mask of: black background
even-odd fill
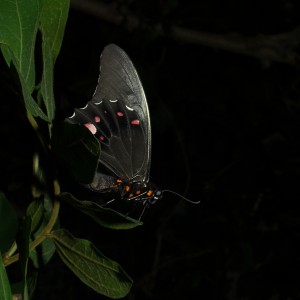
[[[270,51],[257,58],[255,44],[259,39],[265,41],[280,34],[287,37],[286,41],[273,44],[272,50],[284,58],[278,50],[283,43],[294,43],[292,48],[285,48],[287,54],[298,51],[299,35],[291,34],[300,24],[298,1],[228,1],[117,1],[119,14],[139,20],[139,26],[128,29],[125,23],[115,24],[110,16],[101,17],[71,7],[62,48],[55,69],[55,87],[58,121],[72,114],[73,107],[82,107],[91,98],[98,79],[100,53],[106,44],[115,43],[126,51],[137,68],[147,96],[151,117],[153,138],[151,180],[163,189],[170,189],[202,203],[196,205],[190,204],[179,198],[166,193],[162,201],[148,210],[142,227],[128,231],[115,231],[102,229],[86,217],[63,204],[60,223],[77,237],[91,239],[105,255],[119,262],[135,282],[128,299],[300,299],[299,264],[300,219],[298,210],[300,174],[299,62],[275,61]],[[31,181],[31,155],[36,141],[23,112],[15,108],[14,101],[1,101],[1,177],[3,189],[22,207],[25,202],[24,189]],[[63,265],[57,255],[40,272],[35,299],[106,299],[86,287]],[[212,35],[213,45],[206,39],[200,43],[193,39],[171,36],[175,25],[195,30],[198,36]],[[246,45],[248,55],[234,47],[225,49],[216,42],[225,39],[227,45],[233,45],[232,35],[238,43]],[[8,83],[9,79],[2,70],[1,82]],[[2,89],[1,98],[14,96]],[[162,25],[163,31],[157,32],[157,24]]]

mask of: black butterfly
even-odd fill
[[[92,183],[87,186],[94,191],[113,194],[113,198],[109,202],[117,200],[142,204],[144,208],[141,215],[147,207],[161,199],[164,192],[170,190],[160,190],[153,184],[149,182],[149,175],[151,159],[151,130],[148,106],[142,85],[136,70],[126,53],[116,45],[112,44],[105,47],[101,55],[100,74],[96,90],[91,101],[83,108],[76,109],[73,115],[66,119],[69,123],[85,125],[100,142],[101,146],[100,164],[106,167],[111,174],[105,174],[101,172],[97,172]],[[187,201],[193,202],[183,197]]]

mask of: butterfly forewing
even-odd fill
[[[134,179],[148,181],[149,177],[150,159],[151,153],[151,129],[148,108],[143,88],[137,73],[131,61],[124,51],[115,45],[108,45],[101,54],[100,75],[97,87],[92,99],[84,108],[76,109],[74,115],[67,120],[72,123],[78,123],[86,126],[95,136],[101,142],[101,151],[100,162],[105,166],[117,177],[126,180],[130,180]],[[96,176],[92,185],[97,186],[102,185],[96,181],[102,176]]]

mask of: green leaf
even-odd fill
[[[16,233],[18,228],[18,224],[17,217],[14,210],[13,209],[5,196],[1,191],[0,193],[0,251],[4,252],[8,250],[14,241],[16,237]]]
[[[32,232],[31,236],[36,239],[42,232],[48,224],[50,218],[52,213],[53,206],[51,201],[46,195],[43,201],[39,201],[40,204],[38,206],[35,204],[31,204],[38,209],[33,213],[28,211],[28,210],[33,211],[33,209],[28,208],[26,213],[28,215],[29,213],[32,217],[32,227],[31,225]],[[53,240],[49,239],[45,239],[39,246],[38,248],[31,251],[29,256],[32,261],[34,266],[38,268],[42,265],[47,264],[52,257],[55,252],[55,246]],[[58,221],[54,224],[54,229],[60,228]],[[39,225],[37,227],[33,225]],[[41,210],[42,208],[42,214]],[[38,221],[39,218],[39,223]]]
[[[86,214],[90,217],[96,222],[100,225],[107,228],[116,229],[130,229],[139,226],[143,224],[141,221],[131,218],[120,213],[112,209],[104,207],[94,202],[90,201],[81,201],[77,199],[72,195],[68,193],[61,193],[60,197],[65,201],[80,211]]]
[[[7,275],[6,270],[3,264],[1,252],[0,250],[0,292],[1,300],[10,300],[12,299],[12,295],[9,281]]]
[[[31,233],[36,231],[36,230],[40,225],[42,221],[44,213],[44,209],[43,202],[41,199],[35,199],[28,207],[26,213],[26,215],[31,217],[32,222],[31,223]]]
[[[36,288],[37,282],[38,272],[34,271],[33,271],[27,279],[28,293],[29,299],[31,299],[33,295]]]
[[[53,256],[55,252],[55,246],[53,240],[49,239],[46,239],[39,245],[38,249],[34,249],[34,250],[30,252],[30,258],[33,264],[36,268],[38,268],[42,266],[47,264]],[[38,231],[35,235],[39,234],[40,232]]]
[[[36,288],[38,273],[37,271],[33,271],[30,275],[27,276],[27,280],[28,294],[29,299],[31,299],[33,296],[34,292]],[[23,285],[22,281],[18,281],[20,282],[15,282],[11,284],[11,289],[13,294],[22,294],[22,285]]]
[[[52,57],[54,63],[59,53],[61,46],[62,42],[69,9],[69,4],[70,6],[69,0],[45,0],[40,19],[41,23],[40,28],[41,26],[41,30],[43,37],[43,39],[47,39],[48,44],[49,44]]]
[[[36,36],[38,28],[42,1],[38,0],[0,0],[0,41],[6,44],[15,57],[15,61],[14,63],[16,68],[22,76],[30,94],[33,90],[35,83],[34,51],[35,47]],[[4,49],[4,56],[8,65],[10,65],[12,59],[10,54]]]
[[[47,38],[45,38],[42,43],[43,63],[43,71],[41,85],[41,91],[44,103],[46,108],[48,119],[50,123],[50,127],[55,115],[55,102],[53,88],[53,71],[54,65],[52,57],[52,55],[49,43]]]
[[[16,71],[17,71],[20,82],[21,83],[22,91],[23,96],[26,108],[32,115],[36,117],[38,116],[44,120],[48,122],[48,118],[33,98],[30,90],[24,79],[22,74],[20,70],[16,67]],[[7,48],[11,56],[11,58],[15,66],[16,66],[16,60],[15,56],[13,52],[11,52],[9,48]]]
[[[42,34],[42,43],[43,65],[43,71],[41,85],[41,92],[42,96],[46,109],[48,118],[51,123],[55,117],[55,102],[53,90],[53,74],[54,64],[60,50],[68,14],[69,4],[69,0],[45,0],[41,15],[40,22],[40,27]],[[50,131],[51,129],[51,124],[50,125]]]
[[[132,281],[119,264],[105,257],[90,241],[73,237],[68,231],[61,229],[62,230],[55,231],[51,233],[51,237],[54,239],[58,254],[63,261],[79,278],[82,281],[97,292],[111,298],[121,298],[127,295],[132,285]]]
[[[55,128],[54,129],[52,139],[52,148],[62,161],[62,162],[68,170],[78,182],[85,184],[91,183],[93,179],[98,166],[98,162],[100,154],[100,142],[92,135],[88,129],[83,126],[75,125],[64,122]]]
[[[33,116],[42,118],[43,120],[48,121],[48,118],[32,97],[32,93],[35,85],[35,68],[34,59],[35,45],[41,10],[43,4],[43,0],[0,0],[0,43],[2,44],[1,49],[6,61],[9,66],[13,63],[17,72],[21,84],[22,92],[26,108]]]
[[[21,269],[22,283],[22,291],[23,297],[24,299],[28,299],[28,291],[26,277],[27,279],[27,269],[28,265],[29,249],[30,238],[31,228],[31,217],[29,216],[25,216],[24,220],[23,220],[18,233],[17,240],[17,244],[19,252],[19,260]]]

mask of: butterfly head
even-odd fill
[[[150,195],[147,199],[147,202],[150,204],[154,204],[159,200],[161,199],[163,195],[162,191],[157,188],[154,186],[150,187],[148,193]]]

